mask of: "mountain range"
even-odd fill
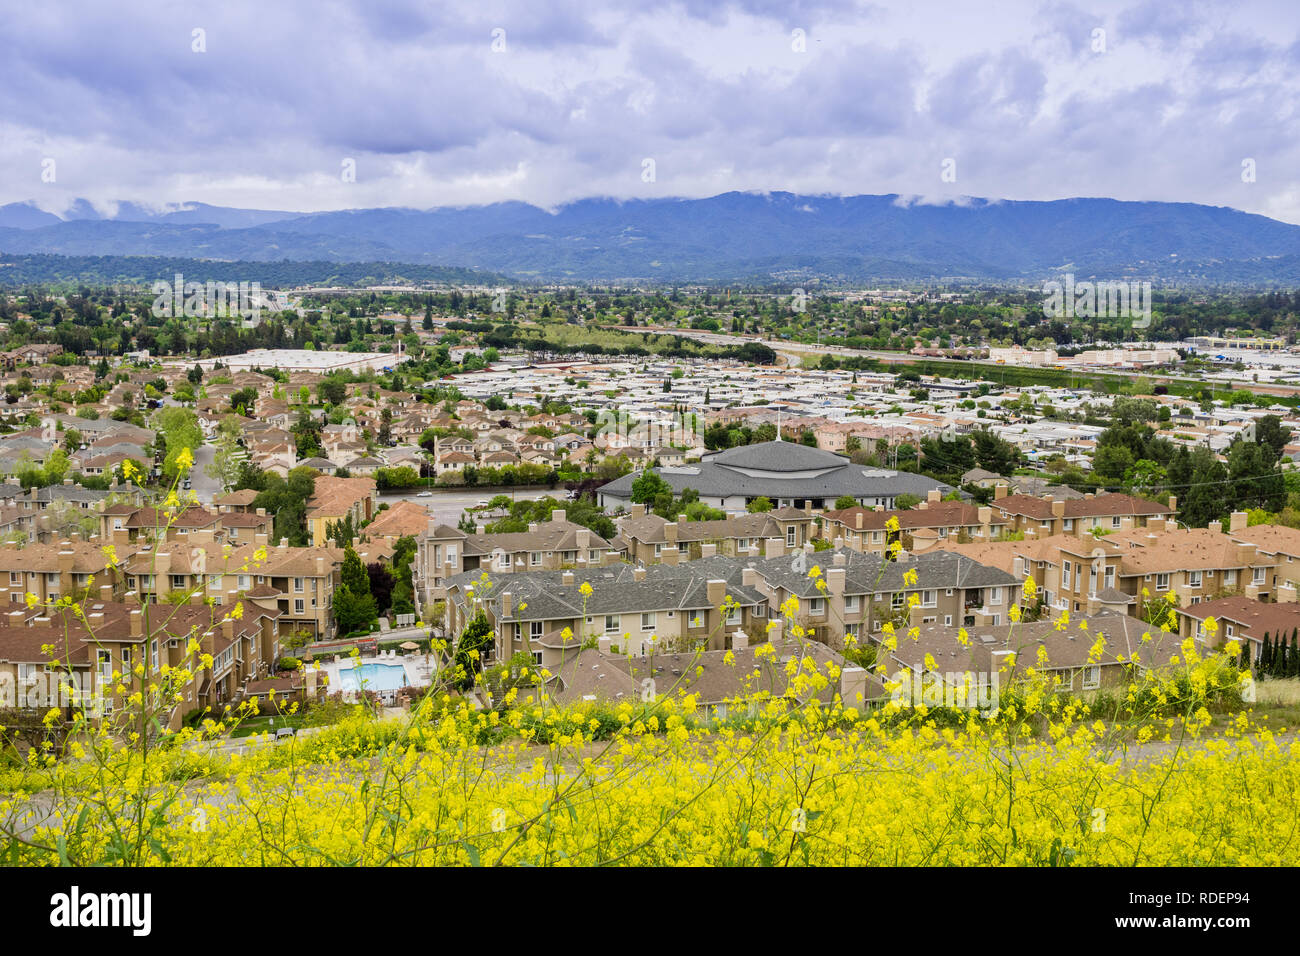
[[[109,217],[81,199],[60,217],[24,202],[0,206],[0,252],[12,255],[138,256],[262,262],[406,263],[485,271],[524,281],[589,282],[754,282],[772,284],[814,280],[835,283],[962,281],[1035,284],[1069,271],[1079,278],[1145,279],[1172,284],[1300,284],[1300,227],[1232,209],[1187,203],[1129,202],[1097,197],[1030,202],[974,199],[936,203],[910,201],[895,195],[826,196],[731,192],[703,199],[581,200],[548,210],[520,202],[429,209],[377,208],[311,213],[231,208],[188,203],[157,210],[122,202]]]

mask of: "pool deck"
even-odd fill
[[[355,698],[356,692],[344,686],[343,676],[350,673],[356,667],[371,664],[403,667],[405,673],[404,686],[423,687],[430,685],[435,668],[433,658],[427,660],[423,653],[403,654],[391,651],[375,655],[369,655],[356,659],[349,656],[338,656],[319,662],[321,672],[327,675],[330,692],[341,691],[346,699]],[[370,688],[380,693],[382,697],[395,694],[395,689]]]

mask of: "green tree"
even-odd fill
[[[166,450],[162,471],[169,480],[175,479],[179,471],[178,460],[183,452],[188,449],[192,457],[203,444],[203,434],[198,422],[197,415],[193,409],[177,406],[161,408],[155,415],[153,421],[154,427]]]
[[[631,500],[635,503],[652,503],[657,496],[666,493],[671,497],[673,488],[657,472],[647,469],[632,483]]]
[[[454,659],[459,677],[458,686],[464,691],[473,686],[476,674],[482,670],[487,650],[492,645],[493,637],[491,628],[484,612],[480,609],[462,632],[457,642]]]
[[[345,548],[344,560],[342,564],[341,577],[342,585],[347,588],[355,595],[370,595],[370,580],[365,567],[356,551],[350,545]]]
[[[771,500],[765,496],[758,496],[748,504],[747,509],[749,513],[763,513],[772,511],[774,506]]]
[[[335,590],[334,601],[335,618],[340,634],[348,634],[368,628],[378,618],[374,598],[368,593],[361,595],[354,594],[348,586],[344,585]]]

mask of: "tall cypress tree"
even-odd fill
[[[1257,673],[1260,678],[1268,678],[1272,662],[1272,643],[1271,636],[1266,631],[1263,638],[1259,661],[1257,667]]]
[[[1300,639],[1298,639],[1297,631],[1293,630],[1290,647],[1287,659],[1287,669],[1286,676],[1291,677],[1300,677]]]

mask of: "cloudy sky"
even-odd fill
[[[858,2],[851,0],[688,0],[684,2],[352,0],[0,2],[0,16],[6,63],[0,90],[0,202],[31,200],[56,212],[78,197],[160,204],[183,201],[303,211],[357,207],[460,205],[519,199],[548,207],[582,197],[706,196],[731,190],[906,194],[934,200],[966,195],[1024,199],[1100,196],[1223,204],[1300,224],[1300,3],[1246,2]],[[1247,160],[1255,181],[1242,181]]]

